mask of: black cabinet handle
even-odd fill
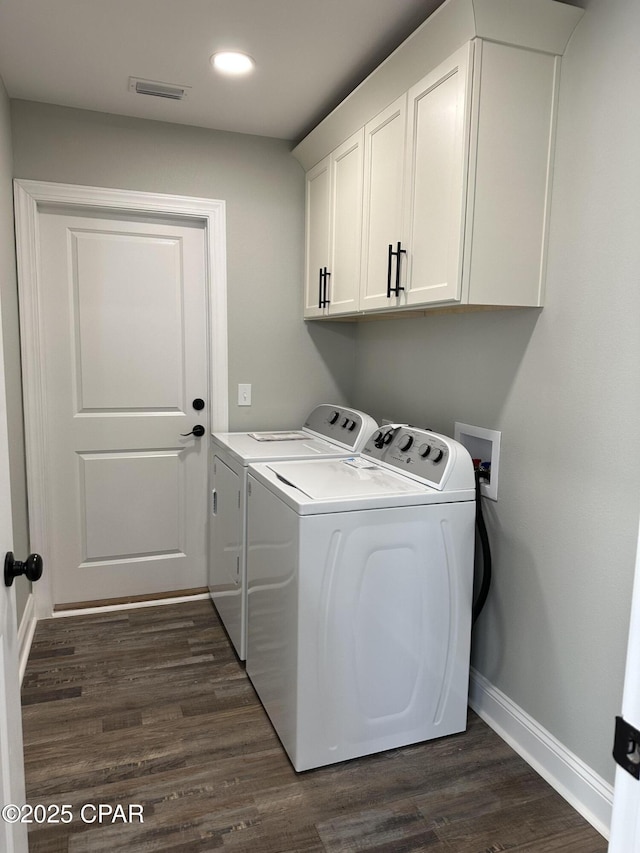
[[[405,289],[400,286],[400,277],[401,255],[406,254],[406,250],[401,248],[401,244],[400,242],[397,243],[396,260],[396,282],[395,291],[396,295],[399,295],[400,291]]]
[[[193,435],[196,437],[202,437],[205,433],[205,427],[201,425],[195,425],[190,433],[183,434],[179,434],[183,437],[187,437]]]
[[[30,582],[35,582],[41,578],[43,570],[43,559],[39,554],[35,553],[31,554],[25,562],[18,561],[14,559],[13,552],[7,552],[5,557],[4,572],[4,578],[5,586],[9,587],[12,586],[14,578],[24,574]]]
[[[389,243],[388,250],[387,292],[387,298],[391,298],[392,294],[399,297],[399,292],[405,290],[400,284],[400,262],[402,254],[406,254],[406,250],[401,248],[401,242],[398,241],[396,251],[393,250],[393,245]],[[394,256],[396,259],[396,264],[395,287],[391,286],[392,274],[392,260]]]
[[[328,279],[332,274],[326,270],[328,269],[325,266],[323,270],[324,282],[324,289],[323,296],[322,307],[329,305],[331,301],[327,298],[328,290]]]
[[[330,277],[331,273],[327,271],[326,267],[319,269],[319,290],[318,307],[322,308],[331,303],[327,296],[328,278]]]

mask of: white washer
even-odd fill
[[[211,515],[209,528],[208,586],[214,604],[240,659],[246,659],[246,488],[247,466],[253,462],[306,458],[331,458],[351,455],[360,451],[377,423],[368,415],[355,409],[329,404],[321,404],[312,410],[301,429],[292,431],[213,433],[212,438],[209,477],[211,492]]]
[[[415,427],[384,427],[372,435],[361,456],[352,459],[292,461],[249,466],[248,490],[248,674],[295,769],[300,771],[465,730],[466,726],[474,555],[475,485],[472,461],[466,449],[453,440]]]

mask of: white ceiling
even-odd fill
[[[444,0],[0,0],[0,72],[10,97],[218,129],[270,136],[298,141],[437,7]],[[254,75],[242,78],[221,78],[210,69],[209,56],[218,50],[233,48],[247,52],[257,61]],[[128,92],[129,76],[190,87],[188,100],[178,102]]]

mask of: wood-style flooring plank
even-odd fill
[[[222,850],[228,853],[406,853],[482,853],[514,849],[523,853],[604,853],[607,843],[472,712],[465,733],[298,774],[293,770],[209,601],[200,601],[47,620],[38,624],[23,684],[23,718],[28,802],[71,806],[75,818],[70,825],[33,825],[29,834],[31,853],[203,853]],[[84,823],[79,819],[82,805],[142,805],[144,823]]]

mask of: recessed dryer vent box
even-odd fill
[[[481,482],[481,494],[497,502],[500,450],[501,432],[458,422],[455,422],[454,438],[468,450],[472,458],[490,463],[490,477],[489,482]]]

